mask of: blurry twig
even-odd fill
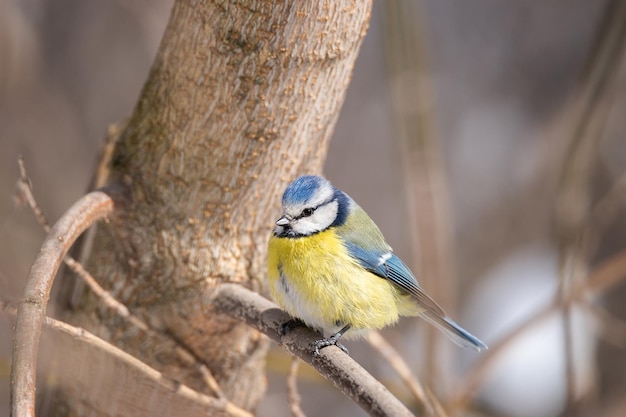
[[[298,391],[297,384],[297,379],[298,371],[300,360],[294,356],[291,361],[289,372],[287,376],[287,384],[288,398],[290,410],[293,417],[307,417],[301,408],[301,398]]]
[[[626,174],[622,174],[612,185],[610,189],[595,203],[591,210],[592,223],[596,223],[595,228],[603,229],[608,224],[610,220],[614,218],[621,208],[626,202]]]
[[[586,312],[598,322],[600,329],[600,334],[605,340],[622,349],[626,349],[626,322],[615,317],[601,307],[589,302],[581,302],[580,304],[586,311]]]
[[[583,295],[591,296],[593,294],[597,294],[611,287],[626,278],[626,251],[622,251],[602,263],[592,271],[587,281],[574,290],[574,294],[577,298]]]
[[[245,411],[222,399],[210,397],[178,382],[170,380],[167,376],[156,370],[104,340],[81,328],[76,327],[49,317],[43,317],[43,325],[56,335],[67,335],[75,342],[88,345],[91,349],[95,349],[118,362],[122,362],[151,383],[155,387],[166,390],[173,396],[180,396],[183,401],[193,401],[203,406],[207,409],[214,409],[221,410],[235,417],[252,417],[251,413]],[[18,308],[0,297],[0,312],[5,312],[13,316],[19,316]],[[25,409],[14,410],[12,415],[19,416],[34,415]]]
[[[382,355],[384,359],[388,362],[400,377],[417,400],[424,408],[427,416],[435,416],[442,417],[446,416],[445,411],[435,396],[424,388],[410,369],[402,357],[382,336],[379,332],[371,330],[367,334],[366,339],[369,344]]]
[[[205,365],[196,359],[194,354],[166,335],[153,329],[138,317],[132,314],[124,304],[120,302],[107,291],[99,285],[95,278],[80,263],[67,254],[62,261],[82,280],[103,303],[107,307],[134,326],[156,339],[168,344],[182,362],[197,369],[207,387],[220,399],[224,400],[225,396],[214,377]],[[19,157],[18,161],[20,172],[20,177],[18,184],[19,197],[24,199],[29,204],[37,219],[46,232],[50,232],[49,222],[37,202],[32,192],[32,184],[27,174],[23,159]],[[229,410],[239,410],[239,415],[250,415],[245,411],[230,403]]]
[[[16,186],[18,190],[18,193],[15,198],[23,202],[25,200],[33,212],[38,222],[44,229],[47,234],[50,230],[50,224],[35,199],[32,193],[32,183],[27,174],[24,162],[22,155],[18,155],[18,163],[20,174],[20,178],[19,178]]]
[[[90,183],[89,188],[90,191],[104,187],[109,182],[110,172],[110,165],[116,146],[120,139],[122,133],[126,127],[128,121],[124,121],[119,123],[109,125],[105,136],[100,145],[99,154],[99,158],[96,169]]]
[[[11,376],[11,415],[16,416],[25,416],[33,414],[35,409],[35,394],[36,368],[41,328],[55,275],[65,255],[78,236],[93,223],[111,214],[114,208],[113,198],[105,192],[97,191],[85,195],[72,206],[49,232],[30,271],[24,294],[18,306],[14,337]]]
[[[425,8],[421,1],[410,0],[382,2],[385,18],[385,32],[388,36],[387,45],[387,58],[392,76],[391,92],[397,135],[401,143],[409,210],[409,219],[413,246],[417,254],[417,275],[437,302],[449,310],[455,306],[455,286],[453,280],[453,257],[450,233],[451,226],[446,180],[441,160],[436,125],[432,89],[430,84],[431,76],[424,37],[426,19],[421,19]],[[444,375],[439,375],[440,358],[443,351],[437,345],[440,334],[429,325],[427,343],[426,380],[428,386],[435,388],[436,384],[445,384]]]
[[[501,353],[505,352],[509,345],[525,332],[549,317],[554,313],[558,311],[563,301],[557,297],[554,301],[536,312],[517,327],[513,329],[498,342],[490,346],[490,349],[481,356],[470,370],[455,394],[451,398],[447,406],[448,412],[452,415],[464,408],[471,399],[473,393],[487,376],[490,369],[496,362]],[[565,303],[569,304],[577,300],[590,297],[607,289],[626,279],[626,250],[603,262],[593,270],[585,281],[576,285]]]
[[[599,142],[603,136],[603,132],[615,92],[614,86],[618,76],[626,40],[626,2],[615,0],[608,3],[604,17],[599,24],[594,46],[587,62],[587,69],[580,85],[576,105],[571,116],[570,141],[558,185],[554,217],[559,248],[560,281],[559,292],[562,303],[565,356],[566,360],[568,405],[572,406],[576,399],[576,382],[571,315],[570,304],[566,302],[570,297],[573,287],[583,280],[587,274],[587,264],[585,224],[589,219],[591,199],[591,190],[590,185]]]
[[[446,407],[450,415],[455,415],[461,410],[465,408],[478,388],[486,377],[490,369],[497,361],[500,356],[518,337],[531,328],[540,323],[556,311],[559,305],[558,301],[555,301],[540,310],[517,327],[513,329],[506,335],[496,343],[490,345],[489,350],[485,352],[481,355],[463,380],[461,385],[450,399]]]
[[[109,125],[105,136],[101,142],[99,152],[99,157],[97,165],[88,187],[88,191],[99,189],[107,185],[110,180],[110,166],[115,148],[126,126],[127,121]],[[97,225],[94,225],[83,234],[75,244],[75,251],[71,254],[77,257],[79,262],[86,262],[91,252],[97,229]],[[70,291],[69,296],[69,304],[75,309],[79,304],[82,296],[84,285],[84,281],[72,281],[73,287]]]

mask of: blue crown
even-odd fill
[[[307,202],[323,185],[328,184],[328,181],[320,177],[311,175],[305,175],[307,176],[302,176],[293,181],[286,189],[283,195],[282,200],[283,205],[303,204]]]

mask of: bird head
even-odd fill
[[[275,235],[282,237],[297,237],[308,236],[323,231],[330,227],[344,222],[348,205],[348,197],[338,189],[334,188],[330,182],[321,177],[308,175],[300,177],[291,183],[286,189],[282,198],[282,215],[276,222]]]

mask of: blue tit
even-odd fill
[[[448,318],[440,306],[426,294],[410,270],[393,252],[375,223],[353,199],[323,178],[316,176],[302,176],[291,183],[286,189],[282,198],[282,215],[277,221],[268,245],[268,275],[271,292],[276,302],[296,320],[332,336],[314,343],[314,355],[322,348],[334,344],[345,350],[338,342],[340,337],[354,337],[368,329],[379,329],[397,322],[400,316],[419,316],[442,331],[459,345],[479,351],[488,348],[485,344]]]

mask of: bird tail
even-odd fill
[[[445,334],[455,343],[460,346],[478,351],[485,350],[488,348],[484,343],[450,319],[446,317],[439,316],[425,312],[421,317],[429,323],[435,326]]]

